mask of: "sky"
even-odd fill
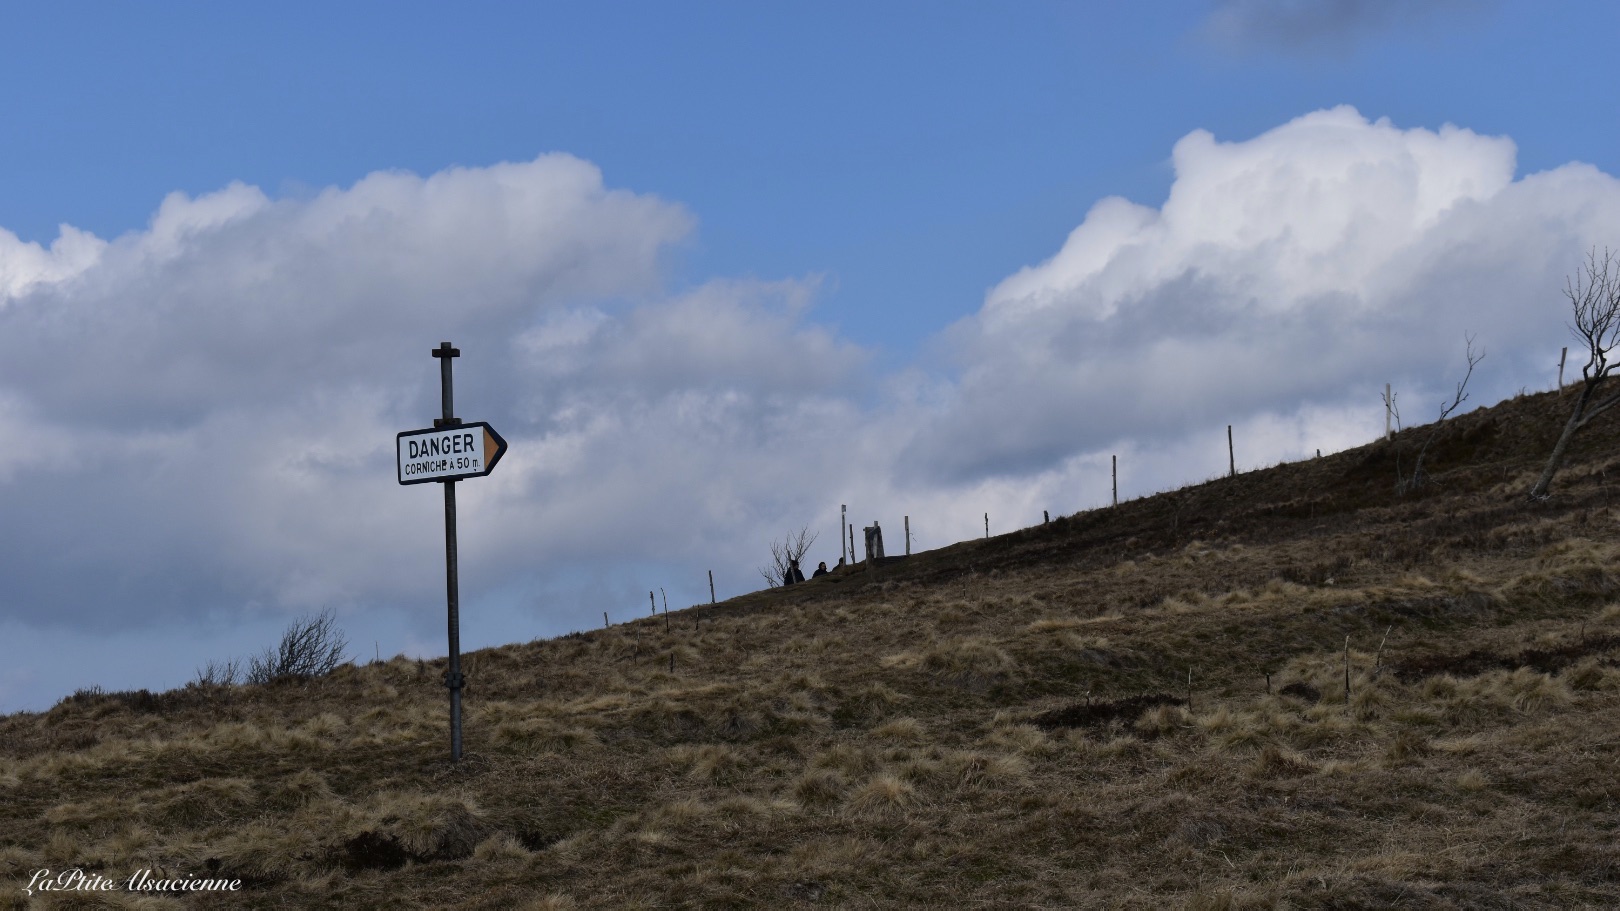
[[[548,637],[645,614],[649,590],[684,606],[755,589],[773,541],[804,526],[819,536],[808,561],[837,562],[841,505],[857,525],[880,521],[893,554],[908,516],[917,550],[1017,528],[1106,504],[1115,455],[1122,499],[1205,481],[1226,471],[1226,424],[1242,470],[1362,445],[1382,433],[1387,382],[1408,424],[1432,420],[1466,368],[1465,337],[1486,353],[1469,386],[1470,407],[1552,386],[1568,330],[1563,285],[1588,250],[1620,244],[1620,73],[1611,53],[1620,6],[1478,0],[1169,0],[1140,3],[880,3],[66,3],[7,6],[0,21],[0,539],[0,711],[40,711],[76,690],[183,686],[204,663],[259,653],[295,618],[332,609],[356,659],[446,653],[441,487],[396,483],[392,440],[438,415],[438,343],[454,342],[457,416],[491,423],[511,445],[492,475],[458,484],[463,649]]]

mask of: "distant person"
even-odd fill
[[[797,560],[791,560],[789,566],[787,577],[788,584],[805,582],[805,578],[802,573]]]
[[[829,571],[824,560],[818,564],[818,568],[813,572],[812,577],[813,578],[819,577],[828,574]]]
[[[846,562],[845,557],[841,556],[838,561],[836,565],[837,568],[841,568],[845,566]]]

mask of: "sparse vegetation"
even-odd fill
[[[185,907],[567,908],[928,906],[1189,908],[1612,907],[1620,903],[1613,768],[1620,759],[1620,508],[1609,485],[1620,428],[1594,427],[1572,444],[1556,500],[1526,498],[1567,403],[1551,392],[1448,418],[1429,447],[1425,468],[1439,482],[1399,498],[1389,491],[1394,446],[1384,441],[923,554],[875,573],[848,572],[655,619],[477,653],[466,704],[466,759],[449,764],[440,660],[342,664],[300,686],[196,684],[164,694],[80,692],[46,712],[0,717],[0,853],[6,872],[69,865],[116,873],[148,868],[243,877],[243,893],[185,896]],[[12,872],[0,878],[0,907],[28,905]]]
[[[791,567],[802,560],[818,537],[818,533],[811,533],[807,526],[771,544],[772,562],[758,569],[770,588],[784,585]]]
[[[278,646],[250,659],[246,677],[248,683],[263,684],[281,680],[306,680],[326,675],[346,660],[347,639],[335,624],[335,614],[330,608],[318,613],[300,618],[287,627]],[[227,663],[217,675],[229,682],[233,680],[234,663]]]
[[[1620,393],[1599,394],[1617,364],[1608,357],[1620,341],[1620,263],[1608,249],[1600,260],[1594,249],[1589,252],[1586,265],[1567,281],[1564,293],[1571,303],[1573,322],[1570,327],[1572,333],[1587,349],[1588,358],[1582,369],[1582,380],[1563,430],[1553,447],[1542,472],[1529,493],[1532,498],[1545,498],[1555,475],[1563,465],[1568,447],[1577,432],[1620,402]]]
[[[1430,481],[1425,468],[1425,460],[1431,447],[1440,434],[1446,419],[1468,399],[1467,387],[1475,368],[1486,355],[1482,348],[1476,355],[1473,336],[1467,336],[1465,349],[1466,369],[1464,376],[1457,384],[1453,398],[1449,403],[1443,403],[1437,419],[1430,427],[1416,455],[1410,475],[1401,475],[1399,459],[1397,459],[1397,490],[1404,494],[1421,488]],[[1389,400],[1390,407],[1394,409],[1394,396],[1392,393]]]

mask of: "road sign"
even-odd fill
[[[506,451],[507,443],[487,422],[474,422],[455,426],[406,431],[396,434],[398,484],[405,485],[430,482],[440,482],[488,475]]]

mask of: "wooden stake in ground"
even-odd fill
[[[1564,383],[1563,382],[1564,370],[1567,357],[1568,347],[1564,346],[1561,352],[1558,377],[1558,387],[1560,398],[1562,395]]]
[[[608,613],[604,610],[604,628],[605,630],[610,627]]]
[[[1351,697],[1351,680],[1350,645],[1351,637],[1346,635],[1345,644],[1345,668],[1344,672],[1345,682],[1345,699],[1346,705],[1349,705]]]
[[[1374,677],[1378,676],[1381,672],[1381,668],[1382,654],[1389,635],[1393,628],[1391,624],[1387,629],[1379,645],[1375,658],[1375,662]]]
[[[652,591],[649,591],[650,611],[650,615],[655,617],[657,614],[656,600]]]
[[[988,517],[988,513],[984,514],[985,536],[987,540],[989,538]]]
[[[666,633],[670,632],[671,628],[667,602],[667,595],[662,587],[658,590],[664,599],[664,614],[666,621]]]
[[[911,553],[911,536],[909,530],[909,514],[904,519],[905,553],[908,557]]]
[[[1228,425],[1227,430],[1229,449],[1229,477],[1235,476],[1235,451],[1233,447],[1233,438],[1232,425]]]
[[[712,569],[708,571],[709,583],[711,591],[711,604],[716,604],[715,592]]]
[[[1387,383],[1384,395],[1384,399],[1386,406],[1386,429],[1385,440],[1392,438],[1392,428],[1393,402],[1391,388],[1391,384]]]
[[[1112,503],[1116,508],[1118,504],[1117,465],[1117,454],[1111,455],[1112,475]]]

